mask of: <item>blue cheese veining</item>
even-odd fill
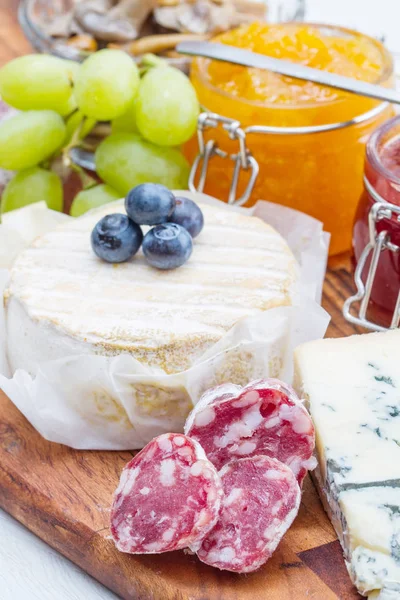
[[[349,573],[361,594],[380,600],[400,598],[400,365],[399,360],[400,330],[390,332],[315,341],[301,346],[295,352],[297,391],[307,400],[316,430],[316,444],[319,466],[316,476],[322,496],[342,544]]]

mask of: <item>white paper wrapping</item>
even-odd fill
[[[329,238],[318,221],[290,209],[261,201],[252,209],[233,209],[256,215],[268,222],[286,238],[300,265],[300,283],[293,292],[293,306],[273,309],[242,320],[185,372],[169,375],[156,373],[127,354],[114,357],[84,355],[67,357],[42,364],[34,377],[22,370],[17,370],[11,379],[7,364],[3,302],[0,311],[0,387],[32,424],[46,439],[80,449],[110,449],[117,450],[141,448],[156,435],[171,431],[182,431],[186,416],[206,389],[227,381],[241,385],[260,377],[276,377],[290,383],[292,376],[292,358],[294,346],[323,336],[330,318],[319,305],[326,264]],[[16,255],[38,235],[55,228],[59,222],[71,218],[49,210],[43,202],[4,215],[0,230],[0,290],[6,286],[10,267]],[[218,202],[203,195],[201,201]],[[198,195],[180,192],[195,199]]]

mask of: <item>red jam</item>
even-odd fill
[[[395,117],[376,130],[370,139],[367,145],[365,165],[365,176],[375,192],[385,201],[400,207],[400,117]],[[373,321],[385,326],[389,325],[393,314],[400,287],[400,252],[396,253],[386,249],[381,254],[371,296],[371,304],[369,316]],[[360,200],[353,230],[353,245],[355,260],[358,261],[363,250],[369,241],[368,215],[375,200],[364,186],[364,191]],[[386,231],[390,234],[390,241],[400,247],[400,225],[395,214],[391,219],[384,219],[377,224],[377,232]],[[370,258],[363,273],[363,280],[365,284],[367,271],[370,264]]]
[[[382,165],[395,176],[400,178],[400,134],[399,134],[383,146],[380,153],[380,157]]]

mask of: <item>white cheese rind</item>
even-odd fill
[[[399,600],[400,596],[400,583],[396,582],[387,582],[384,588],[380,590],[376,590],[368,594],[368,600]]]
[[[319,467],[316,479],[322,496],[343,547],[349,574],[360,592],[365,596],[375,590],[375,598],[384,598],[400,585],[400,370],[399,366],[400,330],[384,333],[370,334],[342,339],[322,340],[302,345],[295,351],[295,387],[308,403],[316,431],[316,445]]]
[[[8,335],[8,353],[12,370],[19,368],[35,373],[39,363],[71,355],[88,354],[114,355],[127,352],[143,364],[167,373],[184,371],[209,348],[220,340],[239,321],[273,307],[291,305],[291,289],[297,278],[296,262],[284,239],[272,228],[260,219],[200,202],[205,218],[205,228],[195,241],[192,257],[183,267],[172,271],[160,271],[147,264],[141,251],[130,261],[117,265],[105,263],[95,256],[90,247],[90,233],[97,221],[107,213],[124,212],[123,201],[100,208],[39,237],[31,246],[20,254],[13,266],[9,287],[5,295],[6,320]]]

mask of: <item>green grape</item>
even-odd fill
[[[68,144],[71,140],[73,135],[82,122],[81,129],[79,135],[79,139],[83,139],[89,134],[96,124],[96,120],[85,116],[81,111],[77,110],[67,119],[66,124],[66,133],[65,144]]]
[[[1,209],[2,213],[18,209],[31,204],[45,200],[49,208],[53,210],[62,211],[63,205],[63,190],[61,181],[59,177],[56,173],[37,167],[33,167],[17,173],[4,189],[1,202]]]
[[[61,115],[49,110],[45,111],[28,111],[20,113],[13,117],[0,123],[0,167],[5,169],[20,170],[36,165],[52,155],[64,143],[66,128]]]
[[[139,184],[150,182],[162,184],[171,189],[187,189],[189,170],[189,165],[180,151],[174,148],[162,148],[145,141],[135,134],[119,133],[110,136],[103,141],[96,150],[96,169],[100,177],[124,196],[128,193],[130,189]]]
[[[65,117],[69,115],[74,112],[77,108],[77,103],[74,94],[71,94],[69,99],[68,100],[65,104],[59,106],[58,110],[56,112]]]
[[[111,121],[111,129],[112,133],[138,133],[138,129],[136,123],[136,113],[135,101],[133,101],[130,106],[128,110],[122,115]]]
[[[199,104],[195,90],[188,78],[180,71],[171,67],[157,67],[149,70],[140,83],[136,104],[136,120],[138,129],[144,138],[155,144],[163,146],[178,146],[190,139],[195,132],[199,113]]]
[[[80,70],[80,63],[77,62],[72,60],[66,59],[62,59],[63,65],[67,72],[71,82],[75,83],[77,77]]]
[[[103,49],[90,56],[81,66],[76,80],[75,95],[79,107],[85,115],[92,117],[98,120],[111,120],[125,113],[136,94],[139,83],[139,75],[137,67],[133,60],[124,51],[109,49]]]
[[[112,202],[121,198],[121,194],[119,193],[110,186],[106,184],[100,184],[81,191],[77,194],[72,203],[70,211],[71,216],[78,217],[90,210],[101,206],[110,202]]]
[[[0,93],[4,101],[15,108],[22,110],[53,110],[65,115],[71,104],[72,86],[72,70],[68,62],[50,55],[40,54],[33,54],[15,58],[0,69]]]
[[[72,60],[64,59],[62,62],[64,68],[65,68],[71,84],[73,87],[80,69],[80,64]],[[76,110],[78,106],[73,89],[68,100],[64,105],[60,105],[56,111],[63,116],[69,115]]]
[[[74,87],[76,78],[79,72],[80,64],[72,60],[65,59],[61,60],[62,66],[65,69],[69,79],[71,87],[71,93],[69,98],[65,104],[60,104],[56,111],[63,116],[67,116],[74,112],[78,107],[74,92]]]

